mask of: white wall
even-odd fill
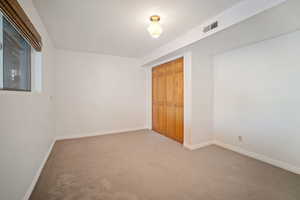
[[[240,147],[245,150],[260,154],[276,160],[300,167],[300,158],[299,154],[300,140],[300,96],[299,89],[300,81],[299,77],[300,71],[300,59],[299,55],[300,49],[300,31],[245,47],[230,51],[215,57],[215,73],[214,77],[215,81],[214,102],[214,128],[216,139],[224,143]],[[243,136],[243,143],[238,143],[238,136]]]
[[[212,57],[205,52],[196,48],[192,50],[192,96],[192,114],[191,133],[191,137],[190,144],[193,145],[202,144],[213,140],[213,66]]]
[[[87,53],[74,52],[60,50],[56,51],[57,65],[55,85],[56,134],[60,138],[96,134],[100,134],[108,132],[115,132],[134,129],[142,129],[147,127],[146,114],[146,107],[147,103],[146,94],[146,70],[140,67],[137,60],[133,59]]]
[[[7,200],[18,200],[22,199],[30,186],[37,172],[41,165],[43,160],[49,149],[54,137],[53,110],[53,104],[50,99],[53,94],[53,72],[54,68],[53,63],[53,48],[46,31],[33,5],[31,0],[21,0],[19,1],[37,29],[42,36],[44,45],[43,48],[43,89],[42,93],[11,92],[5,91],[0,91],[0,167],[0,199]]]

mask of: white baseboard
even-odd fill
[[[36,174],[34,177],[32,182],[23,199],[24,200],[29,200],[30,197],[34,189],[37,182],[44,167],[52,151],[54,145],[56,141],[57,140],[54,140],[51,145],[43,160],[41,165]]]
[[[255,159],[269,164],[280,168],[300,175],[300,168],[292,165],[288,163],[282,161],[276,160],[264,155],[249,151],[246,150],[240,147],[228,144],[218,141],[209,141],[203,143],[192,145],[188,144],[184,144],[184,147],[190,150],[195,150],[206,147],[212,145],[216,145],[224,148],[238,153]]]
[[[248,151],[240,147],[231,145],[230,144],[226,144],[219,141],[215,141],[214,144],[224,148],[247,156],[261,161],[272,165],[283,169],[300,175],[300,168],[292,165],[285,162],[273,159],[264,155]]]
[[[105,135],[116,134],[130,132],[142,130],[148,130],[148,128],[142,127],[140,128],[127,129],[117,130],[105,132],[99,133],[101,132],[95,133],[82,134],[67,136],[59,136],[55,138],[57,142],[58,141],[61,140],[76,139],[88,137],[98,136]]]
[[[192,145],[190,144],[184,144],[184,147],[190,150],[195,150],[209,146],[215,143],[212,141],[207,141],[209,142],[205,142],[197,144]]]

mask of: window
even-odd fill
[[[23,37],[7,19],[2,15],[0,15],[0,40],[1,44],[0,59],[0,69],[1,67],[0,74],[1,78],[0,79],[0,89],[4,90],[23,91],[31,91],[31,47],[27,41]]]

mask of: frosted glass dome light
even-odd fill
[[[160,20],[160,16],[156,15],[154,15],[150,17],[151,24],[150,25],[148,28],[148,31],[153,38],[159,38],[163,31],[163,30],[159,22]]]

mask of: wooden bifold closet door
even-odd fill
[[[184,99],[183,58],[179,58],[179,59],[163,64],[152,69],[152,126],[153,130],[161,134],[177,141],[183,144],[184,134],[184,120],[183,116],[184,112]]]

